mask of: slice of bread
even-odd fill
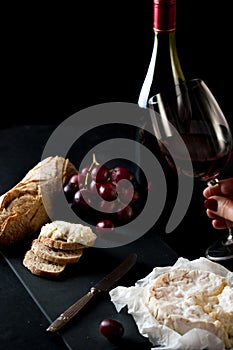
[[[42,242],[37,239],[34,239],[31,246],[31,250],[35,253],[34,254],[40,257],[49,261],[54,262],[58,264],[65,264],[78,262],[78,261],[81,257],[83,253],[82,249],[74,250],[65,250],[53,248],[51,248]]]
[[[53,262],[47,260],[42,258],[35,254],[32,250],[28,250],[25,254],[23,261],[23,265],[29,269],[33,274],[43,277],[51,278],[52,277],[57,277],[60,273],[64,271],[66,265],[64,264],[60,264]]]
[[[89,226],[85,226],[81,224],[77,224],[58,220],[50,223],[45,224],[41,229],[38,239],[46,245],[52,248],[60,249],[65,250],[74,250],[81,249],[87,247],[93,246],[95,242],[97,237],[95,233],[91,229]]]
[[[78,243],[74,242],[69,242],[59,239],[54,239],[47,237],[46,237],[39,235],[38,240],[44,245],[50,248],[69,251],[75,250],[79,250],[84,248],[87,246],[84,246]]]

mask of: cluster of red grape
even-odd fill
[[[129,222],[136,217],[142,208],[142,204],[145,199],[146,191],[145,187],[142,188],[136,179],[134,173],[128,168],[124,166],[116,166],[111,168],[104,164],[99,164],[96,159],[95,155],[93,155],[93,160],[90,166],[84,167],[76,174],[72,176],[64,187],[64,192],[67,199],[75,213],[80,217],[93,224],[93,220],[96,227],[96,231],[100,234],[107,231],[113,231],[115,227]]]

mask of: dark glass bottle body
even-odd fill
[[[167,90],[171,88],[175,85],[185,80],[177,52],[176,41],[176,0],[154,0],[154,19],[153,23],[154,37],[154,43],[150,63],[138,99],[138,104],[142,111],[140,124],[141,128],[137,139],[159,157],[157,141],[153,135],[153,122],[149,116],[150,115],[142,110],[148,108],[148,102],[151,97],[164,90]],[[147,130],[151,130],[148,134]]]
[[[152,116],[148,112],[148,102],[151,97],[162,91],[170,89],[175,85],[185,80],[185,79],[178,56],[176,44],[176,0],[154,0],[154,42],[151,57],[142,87],[139,94],[138,105],[142,110],[140,124],[141,128],[139,129],[137,138],[139,142],[149,149],[160,163],[163,169],[164,175],[167,179],[168,193],[169,193],[165,216],[167,217],[168,212],[171,210],[176,197],[177,189],[177,175],[171,170],[163,156],[159,145],[154,133]],[[139,159],[139,163],[144,163],[139,149],[137,158]],[[157,179],[151,179],[153,186],[153,182]]]

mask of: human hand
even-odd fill
[[[206,199],[204,203],[206,210],[207,216],[212,219],[212,224],[215,229],[223,229],[228,227],[233,226],[233,178],[227,178],[229,179],[219,180],[218,184],[214,186],[206,188],[203,192],[203,194]]]

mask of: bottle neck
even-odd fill
[[[157,89],[153,92],[160,92],[162,89],[169,88],[169,85],[178,84],[179,82],[184,80],[184,77],[179,60],[177,52],[176,41],[176,0],[154,0],[154,17],[153,28],[155,35],[155,40],[154,47],[156,47],[156,54],[155,63],[158,68],[155,68],[155,84],[160,91],[156,91]]]
[[[160,85],[160,90],[162,87],[166,87],[170,84],[168,83],[177,84],[185,80],[183,72],[180,63],[177,51],[176,40],[176,34],[175,30],[173,31],[167,31],[155,32],[154,45],[156,48],[156,64],[159,69],[155,69],[155,72],[157,79],[161,79],[160,83],[155,85]],[[170,81],[171,77],[174,80]]]
[[[160,32],[175,32],[176,28],[176,0],[154,0],[154,19],[153,28],[155,33]]]

